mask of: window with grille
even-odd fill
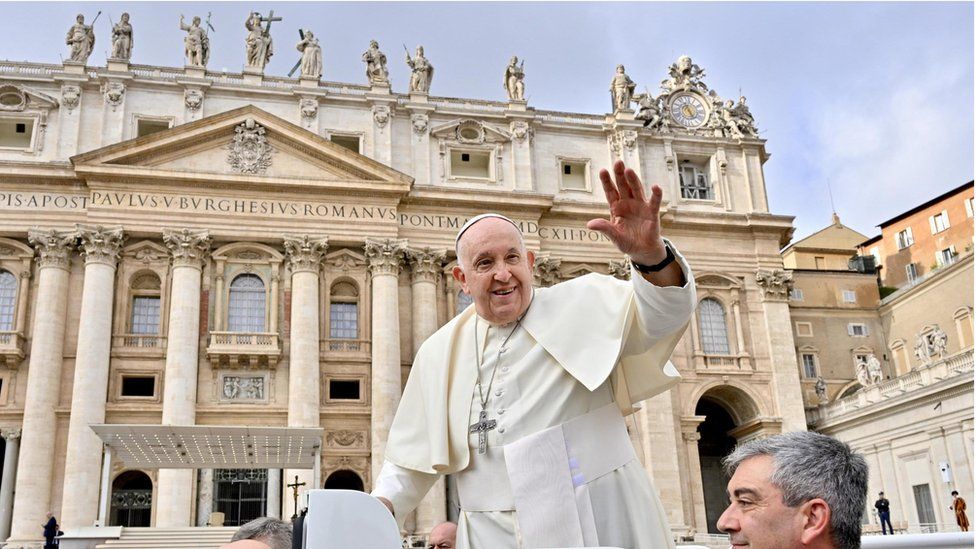
[[[131,325],[131,334],[159,334],[160,308],[160,297],[156,296],[135,296],[132,300]]]
[[[255,519],[266,515],[267,493],[267,469],[214,469],[214,510],[225,513],[224,526],[239,526]]]
[[[896,236],[897,243],[898,249],[903,249],[910,246],[914,243],[912,231],[910,227],[908,227],[898,232]]]
[[[330,339],[358,339],[358,304],[354,302],[334,302],[330,304]]]
[[[790,299],[796,301],[804,301],[804,294],[802,289],[795,288],[790,290]]]
[[[801,354],[804,377],[812,379],[817,377],[816,358],[814,354],[808,353]]]
[[[465,292],[461,291],[462,292],[458,292],[456,305],[456,309],[455,314],[459,314],[470,305],[471,305],[473,301],[471,297]]]
[[[730,354],[725,311],[721,303],[714,299],[706,298],[699,303],[699,324],[702,349],[707,354]]]
[[[265,319],[266,295],[264,282],[257,275],[249,274],[243,274],[236,277],[231,284],[228,303],[228,330],[232,332],[248,333],[265,332]]]
[[[689,164],[681,165],[679,174],[681,193],[682,198],[691,199],[714,200],[714,194],[706,172],[703,167]]]
[[[0,270],[0,331],[13,331],[15,324],[16,295],[17,289],[17,279],[13,274],[7,271]]]

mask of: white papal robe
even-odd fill
[[[514,325],[491,327],[470,307],[430,338],[419,351],[390,433],[384,467],[375,480],[373,494],[391,500],[399,524],[418,504],[440,474],[454,473],[458,485],[460,512],[458,548],[497,549],[530,547],[523,539],[505,463],[504,446],[614,404],[626,414],[633,411],[633,404],[677,384],[678,374],[667,360],[684,330],[696,304],[694,278],[684,259],[676,253],[687,283],[682,287],[656,287],[634,270],[631,283],[600,275],[589,275],[548,288],[538,289],[519,329],[512,332]],[[591,507],[595,531],[587,532],[587,545],[656,549],[673,545],[666,515],[640,461],[635,458],[611,472],[585,482],[587,507]],[[496,370],[486,409],[498,425],[488,432],[488,453],[478,454],[478,435],[467,428],[477,421],[481,409],[476,382],[475,332],[477,328],[482,360],[479,376],[485,386]],[[509,333],[513,333],[500,355],[498,350]]]

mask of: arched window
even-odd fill
[[[473,300],[470,295],[469,295],[463,291],[459,291],[457,297],[456,304],[457,302],[455,314],[458,314],[465,310],[468,306],[472,304]]]
[[[149,476],[140,471],[131,470],[120,473],[112,483],[111,513],[109,523],[114,526],[137,527],[146,527],[150,526],[152,503],[152,482]]]
[[[702,348],[705,354],[730,354],[725,309],[719,301],[711,298],[705,298],[699,304],[699,328]]]
[[[265,331],[265,316],[266,298],[265,285],[261,278],[253,274],[243,274],[236,277],[232,282],[230,286],[228,312],[228,329],[232,332],[253,333]]]
[[[16,295],[17,289],[17,278],[11,273],[4,270],[0,270],[0,331],[13,331],[15,324]]]
[[[358,304],[359,292],[355,284],[345,281],[335,282],[331,289],[330,314],[330,339],[358,339],[359,333],[358,329],[359,325]]]

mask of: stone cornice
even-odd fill
[[[437,283],[443,270],[443,264],[446,259],[446,250],[435,250],[429,247],[421,249],[407,249],[406,256],[411,268],[411,280],[414,282],[430,282]]]
[[[208,230],[193,230],[185,228],[181,229],[163,229],[163,241],[170,252],[174,266],[184,266],[202,269],[202,263],[210,249],[212,239]]]
[[[121,226],[111,227],[76,225],[80,242],[80,249],[86,263],[101,263],[114,268],[116,266],[125,237]]]
[[[328,237],[313,239],[306,235],[297,236],[287,235],[284,239],[284,246],[292,273],[305,272],[318,273],[323,258],[328,248]]]
[[[406,239],[375,239],[366,237],[364,248],[368,264],[368,268],[372,276],[383,275],[398,275],[400,269],[404,262],[407,245]]]
[[[53,267],[67,270],[70,266],[70,255],[76,245],[78,234],[73,231],[59,231],[55,229],[46,230],[30,229],[28,233],[28,241],[35,249],[37,253],[37,261],[40,268]]]

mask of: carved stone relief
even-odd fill
[[[202,90],[191,88],[184,91],[184,101],[186,108],[192,111],[196,111],[201,108],[204,98],[204,94]]]
[[[61,103],[70,111],[77,107],[80,101],[81,91],[80,87],[76,85],[65,84],[61,88]]]
[[[523,143],[527,138],[530,142],[535,134],[528,122],[517,120],[510,123],[510,129],[513,138],[516,142]]]
[[[756,281],[758,285],[762,290],[764,299],[775,299],[786,300],[794,282],[792,272],[777,269],[772,271],[766,270],[759,270],[756,274]]]
[[[367,238],[365,242],[365,253],[371,273],[374,275],[379,274],[392,274],[396,275],[403,264],[407,247],[407,241],[402,239],[398,240],[394,239],[379,240],[375,239]]]
[[[365,448],[365,434],[363,431],[343,430],[336,431],[328,431],[326,434],[326,443],[328,447],[342,447]]]
[[[381,129],[385,127],[389,121],[392,114],[389,106],[383,105],[374,105],[372,109],[374,120],[377,126]]]
[[[623,260],[610,260],[608,266],[608,274],[616,278],[623,280],[629,280],[631,276],[630,262],[625,259]]]
[[[126,87],[122,82],[108,82],[103,86],[102,90],[106,103],[115,109],[122,104],[125,95]]]
[[[252,174],[262,174],[271,166],[274,149],[268,141],[265,128],[258,124],[254,119],[249,118],[235,128],[235,135],[231,144],[228,148],[229,152],[227,160],[231,167],[241,173]]]
[[[534,272],[536,280],[541,286],[546,287],[551,286],[559,282],[560,276],[559,270],[562,260],[558,258],[552,258],[541,254],[535,258],[534,268]]]
[[[256,401],[265,400],[266,390],[266,379],[262,376],[252,376],[224,375],[221,381],[221,391],[222,399],[229,400],[243,400]]]
[[[424,114],[413,114],[411,117],[411,123],[413,132],[419,136],[426,134],[428,129],[429,119],[428,115]]]
[[[304,122],[308,125],[317,116],[319,104],[318,99],[306,97],[301,99],[299,106],[301,115]]]

